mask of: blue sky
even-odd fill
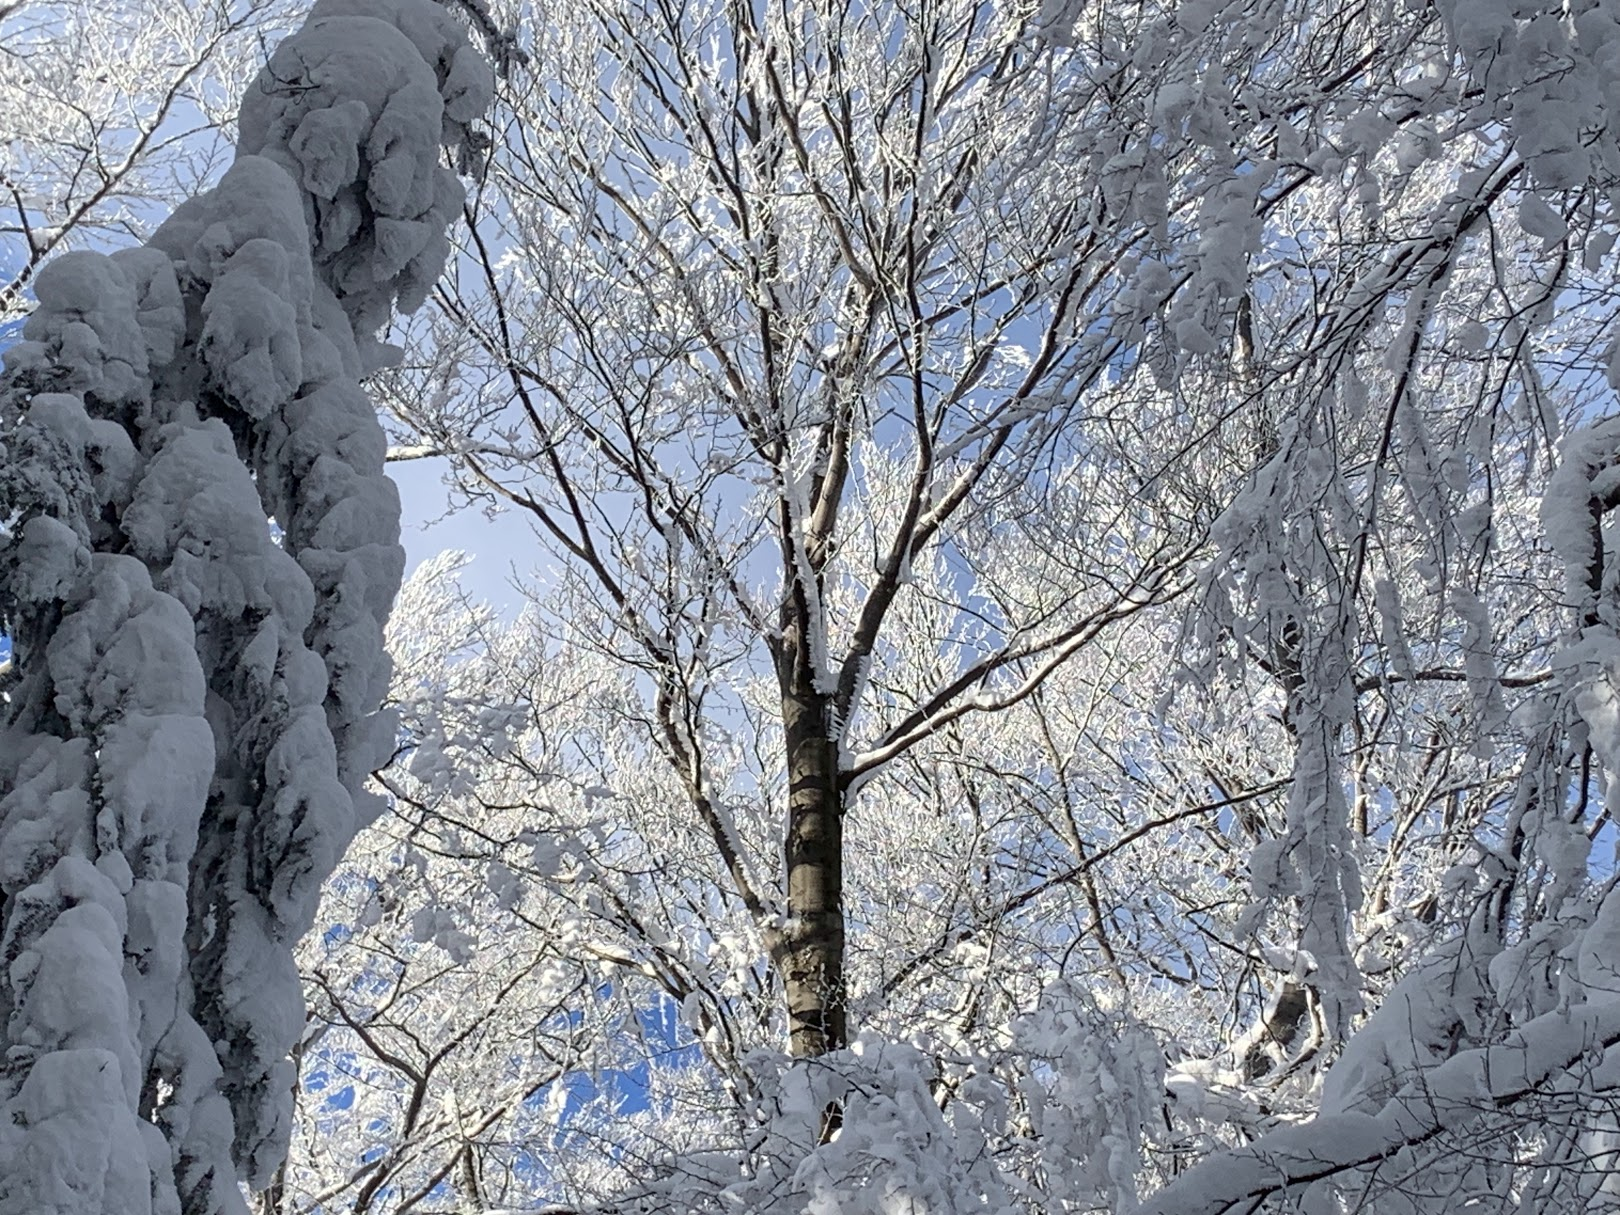
[[[407,576],[425,560],[449,549],[461,550],[475,558],[458,579],[474,598],[491,603],[504,616],[513,616],[521,605],[521,597],[513,585],[514,573],[528,580],[539,571],[536,564],[544,559],[524,519],[509,509],[491,518],[475,507],[450,514],[451,501],[444,483],[448,461],[442,458],[392,462],[387,470],[399,488],[402,505],[402,539],[407,555]]]

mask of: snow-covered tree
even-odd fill
[[[538,683],[531,740],[439,768],[440,735],[395,784],[409,827],[570,898],[617,982],[678,1005],[705,1060],[619,1158],[618,1182],[582,1173],[571,1197],[590,1203],[864,1210],[907,1197],[945,1209],[995,1209],[992,1179],[1033,1210],[1126,1208],[1164,1182],[1162,1209],[1447,1209],[1607,1202],[1607,865],[1589,846],[1608,839],[1610,472],[1611,21],[1606,4],[1322,7],[1281,2],[1159,6],[589,6],[533,23],[534,79],[518,79],[466,254],[394,396],[415,448],[449,453],[467,494],[532,517],[547,557],[533,652],[591,664],[590,681],[560,698]],[[959,1143],[951,1194],[883,1191],[946,1140],[919,1090],[996,1165],[988,1180]],[[797,1035],[800,1056],[838,1044],[838,1003],[860,1049],[796,1063],[757,1050]],[[484,671],[503,703],[525,692]]]
[[[1164,1213],[1287,1209],[1407,1211],[1613,1209],[1615,969],[1611,732],[1614,571],[1608,547],[1615,335],[1603,300],[1612,292],[1615,170],[1613,7],[1459,4],[1416,16],[1430,50],[1400,81],[1405,105],[1357,117],[1367,190],[1360,228],[1385,249],[1359,277],[1334,276],[1319,253],[1299,257],[1313,296],[1293,306],[1326,344],[1281,343],[1306,357],[1273,361],[1269,389],[1284,401],[1272,455],[1224,538],[1249,575],[1236,616],[1220,614],[1267,659],[1322,740],[1310,745],[1325,774],[1291,800],[1289,833],[1252,866],[1262,889],[1295,895],[1321,919],[1315,938],[1339,956],[1337,989],[1376,996],[1326,1073],[1301,1125],[1278,1128],[1194,1167],[1148,1206]],[[1368,982],[1351,933],[1388,923],[1389,902],[1368,903],[1358,879],[1370,871],[1338,795],[1367,796],[1354,758],[1365,746],[1368,656],[1397,730],[1422,710],[1391,691],[1455,681],[1470,690],[1437,725],[1468,748],[1447,758],[1466,780],[1437,826],[1467,832],[1435,902],[1412,907],[1429,926],[1397,959],[1395,983]],[[1356,306],[1334,329],[1322,326],[1324,293]],[[1406,197],[1433,205],[1424,223],[1391,223]],[[1395,285],[1376,313],[1365,310],[1365,291]],[[1341,1030],[1357,1010],[1337,1000]]]
[[[440,270],[463,190],[440,150],[464,146],[490,95],[490,69],[452,16],[427,0],[323,0],[259,73],[242,100],[236,160],[217,185],[186,202],[139,249],[61,254],[32,274],[37,304],[0,380],[5,461],[1,471],[0,613],[12,647],[0,748],[0,1023],[0,1212],[242,1212],[240,1184],[267,1185],[286,1150],[303,1001],[291,949],[310,923],[322,883],[377,802],[362,784],[394,748],[395,718],[378,710],[390,676],[381,631],[401,575],[397,494],[383,473],[384,439],[360,380],[389,357],[375,336],[394,308],[419,305]]]
[[[263,245],[123,255],[120,311],[75,286],[104,261],[38,279],[43,307],[16,377],[44,346],[79,379],[12,388],[8,626],[19,641],[7,931],[24,943],[1,988],[28,1043],[8,1082],[34,1093],[87,1041],[197,1172],[219,1120],[196,1111],[217,1087],[237,1120],[238,1157],[283,1113],[263,1103],[295,1038],[302,1073],[297,1148],[265,1208],[372,1211],[563,1202],[572,1210],[1426,1212],[1613,1206],[1615,11],[1608,1],[1323,6],[1308,2],[508,5],[530,58],[504,82],[488,174],[410,354],[387,376],[403,454],[446,453],[463,494],[535,524],[529,611],[500,623],[454,593],[446,565],[412,590],[393,695],[406,741],[384,779],[391,802],[329,886],[327,912],[301,954],[314,1012],[300,1037],[295,1004],[272,983],[238,1006],[211,994],[242,988],[224,924],[284,950],[347,829],[264,811],[297,699],[301,651],[247,630],[304,616],[304,602],[359,609],[320,578],[274,429],[306,375],[273,340],[250,374],[231,350],[234,301],[281,272]],[[119,941],[173,940],[167,842],[113,848],[121,808],[158,754],[177,802],[189,745],[208,746],[189,979],[162,947],[121,979]],[[311,280],[347,300],[366,337],[387,310],[361,260],[324,257],[358,232],[394,259],[418,231],[369,214],[299,160],[317,241]],[[324,674],[338,783],[351,797],[385,740],[344,726],[382,691],[354,668]],[[151,991],[183,990],[222,1079],[193,1082],[168,1045],[148,1055]],[[242,452],[248,477],[186,514],[195,493],[164,489]],[[319,119],[290,153],[345,145],[342,117]],[[104,982],[112,1002],[30,996]],[[269,703],[252,681],[270,667],[294,691]],[[258,553],[272,574],[212,581]],[[181,348],[202,352],[195,382],[171,371]],[[163,670],[166,678],[89,679],[95,670]],[[325,661],[324,605],[303,643]]]
[[[1154,82],[1128,67],[1107,82],[1079,69],[1068,17],[954,0],[924,15],[893,4],[850,13],[817,5],[567,6],[532,21],[531,61],[506,93],[506,131],[471,213],[475,235],[446,290],[417,376],[404,375],[394,398],[418,445],[453,453],[463,488],[523,513],[561,568],[578,639],[641,673],[642,716],[689,821],[701,825],[723,878],[717,894],[740,909],[779,989],[795,1054],[811,1057],[847,1043],[845,842],[865,785],[932,735],[1010,707],[1120,621],[1190,586],[1182,570],[1211,521],[1146,440],[1151,425],[1170,446],[1192,437],[1118,374],[1145,321],[1183,279],[1179,272],[1125,273],[1160,243],[1166,199],[1119,179],[1120,193],[1096,191],[1096,169],[1114,160]],[[723,759],[722,722],[754,716],[759,752]],[[1209,159],[1198,140],[1178,135],[1159,151],[1185,175]],[[941,590],[954,606],[909,634],[902,618]],[[768,669],[776,689],[768,706],[739,693]],[[1146,19],[1119,12],[1099,19],[1123,41]],[[1098,390],[1121,404],[1102,419],[1081,404]],[[938,561],[954,576],[918,588],[917,568]]]

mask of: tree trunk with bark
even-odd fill
[[[843,836],[844,791],[840,780],[833,694],[818,687],[810,636],[814,623],[810,604],[802,586],[796,586],[784,608],[784,627],[777,663],[782,698],[788,781],[788,822],[784,845],[788,921],[784,931],[781,966],[789,1021],[790,1048],[794,1057],[812,1057],[842,1048],[847,1042],[846,994],[844,985]]]

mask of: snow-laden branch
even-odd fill
[[[1242,1147],[1207,1158],[1145,1203],[1141,1215],[1220,1215],[1233,1210],[1251,1211],[1259,1201],[1286,1190],[1376,1165],[1449,1132],[1460,1131],[1486,1113],[1506,1109],[1540,1094],[1587,1062],[1592,1069],[1581,1081],[1588,1087],[1608,1087],[1620,1080],[1620,1015],[1620,999],[1609,998],[1538,1016],[1494,1044],[1463,1051],[1411,1080],[1376,1112],[1342,1112],[1320,1116],[1305,1124],[1275,1130]]]
[[[1011,707],[1031,696],[1066,661],[1116,623],[1127,620],[1151,605],[1175,600],[1193,586],[1191,579],[1171,579],[1177,567],[1147,569],[1137,582],[1116,599],[1055,634],[1012,643],[971,665],[885,734],[875,746],[854,756],[847,765],[848,779],[859,782],[950,723],[972,713],[995,713]],[[1002,694],[967,693],[969,688],[987,683],[995,674],[1027,660],[1035,660],[1035,668]]]

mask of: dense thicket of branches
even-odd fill
[[[456,499],[531,523],[534,550],[483,555],[530,571],[515,618],[461,593],[456,556],[423,565],[390,626],[404,736],[381,781],[391,807],[348,854],[301,956],[310,998],[293,1153],[264,1209],[834,1212],[1595,1210],[1613,1207],[1620,956],[1608,785],[1620,760],[1613,314],[1620,8],[1607,1],[1320,6],[1287,0],[1125,5],[596,0],[472,9],[505,66],[456,256],[378,387],[398,429],[395,455],[444,460]]]

